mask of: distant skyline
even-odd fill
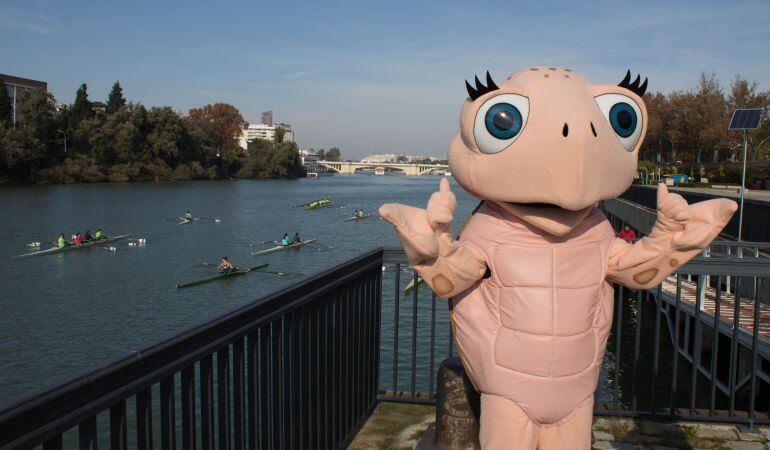
[[[618,83],[628,68],[649,78],[651,92],[694,88],[702,71],[714,72],[726,88],[737,73],[759,83],[761,90],[770,89],[770,1],[721,1],[641,2],[618,0],[491,3],[487,5],[453,1],[395,2],[257,2],[139,1],[126,3],[43,0],[0,0],[0,72],[45,81],[59,102],[71,103],[80,83],[88,83],[90,99],[104,101],[113,83],[119,79],[127,99],[148,106],[170,106],[181,111],[221,101],[235,105],[249,122],[259,123],[262,111],[273,111],[275,121],[290,123],[301,148],[340,148],[344,158],[358,159],[373,153],[442,155],[456,130],[460,108],[465,98],[464,80],[489,70],[496,80],[534,65],[566,66],[596,82]]]

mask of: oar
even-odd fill
[[[277,240],[273,239],[271,240],[264,241],[257,243],[253,244],[249,244],[250,247],[252,247],[255,245],[262,245],[266,244],[273,243]]]
[[[216,218],[200,217],[200,219],[205,220],[210,220],[216,223],[221,222],[221,219]]]
[[[273,274],[281,276],[290,275],[301,275],[301,273],[291,272],[282,272],[270,271],[256,270],[253,272],[260,273]]]

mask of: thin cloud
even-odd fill
[[[594,9],[613,4],[619,3],[623,0],[610,0],[593,4],[580,8],[560,14],[554,17],[557,19],[561,19],[572,16]]]
[[[390,56],[402,50],[416,47],[427,41],[413,41],[384,51],[377,54],[367,56],[367,57],[348,64],[335,67],[319,68],[296,72],[288,76],[288,78],[297,78],[316,73],[335,71],[356,66],[368,61]]]
[[[327,72],[332,71],[339,70],[339,68],[318,68],[320,69],[315,69],[303,71],[299,71],[292,74],[287,77],[289,78],[296,78],[311,74],[323,72]]]
[[[40,14],[29,14],[12,11],[5,11],[0,17],[0,29],[7,29],[32,33],[39,34],[51,34],[60,30],[61,26],[60,20],[53,17]]]

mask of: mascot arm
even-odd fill
[[[487,266],[482,252],[470,244],[453,240],[451,234],[451,222],[456,206],[456,198],[450,190],[448,181],[445,177],[441,181],[439,191],[432,194],[426,209],[397,204],[386,204],[381,206],[379,210],[381,216],[395,226],[409,262],[439,297],[446,298],[459,294],[470,287],[485,274]]]
[[[737,208],[735,201],[724,199],[714,199],[689,205],[680,195],[669,193],[664,184],[659,184],[657,198],[658,207],[657,220],[649,236],[643,238],[633,244],[618,238],[610,246],[607,277],[608,281],[618,283],[635,289],[649,289],[655,286],[711,243],[727,223]]]

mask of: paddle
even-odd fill
[[[301,273],[291,272],[282,272],[270,271],[256,270],[253,272],[260,273],[273,274],[281,276],[292,275],[301,275]]]
[[[253,247],[255,245],[262,245],[276,242],[276,240],[274,239],[270,240],[264,241],[258,243],[250,244],[248,245],[251,247]]]

